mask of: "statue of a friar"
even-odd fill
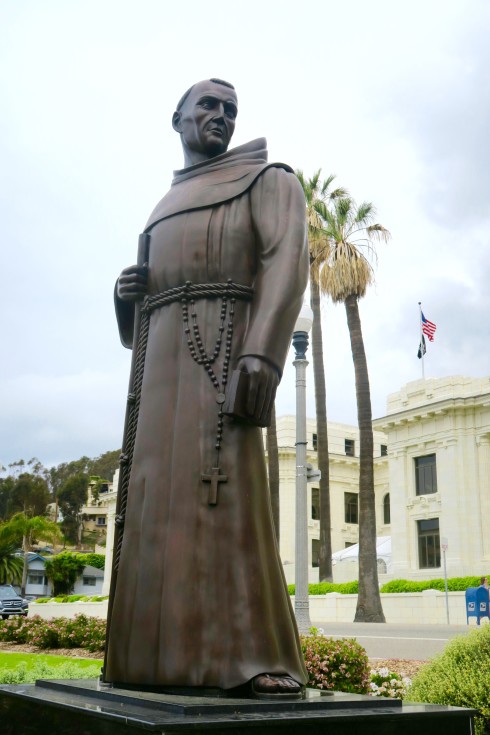
[[[267,162],[266,140],[261,138],[228,151],[237,115],[237,96],[233,85],[216,78],[194,84],[181,99],[171,121],[182,142],[185,168],[175,172],[170,191],[156,206],[141,237],[139,263],[123,270],[116,284],[116,309],[122,343],[134,351],[121,470],[104,680],[119,685],[166,690],[170,688],[237,690],[257,695],[279,696],[300,694],[307,677],[274,533],[261,427],[267,424],[306,284],[308,271],[304,194],[295,174],[286,164]]]

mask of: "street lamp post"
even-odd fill
[[[306,368],[308,364],[306,353],[308,345],[308,334],[311,328],[313,317],[311,309],[305,304],[302,309],[296,323],[292,341],[295,352],[295,359],[293,363],[296,370],[296,510],[295,549],[295,614],[299,632],[304,634],[309,632],[311,625],[309,610],[308,577],[308,536],[307,513],[307,448],[306,425]]]

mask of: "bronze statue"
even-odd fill
[[[307,282],[304,193],[292,170],[282,163],[267,164],[266,139],[258,139],[227,152],[235,126],[237,99],[233,85],[213,78],[194,85],[179,102],[171,122],[183,141],[185,169],[175,172],[171,189],[155,208],[140,239],[139,264],[122,270],[116,286],[116,309],[122,342],[134,352],[118,504],[114,568],[108,619],[108,641],[103,677],[106,682],[143,688],[193,687],[229,689],[249,687],[252,693],[283,696],[300,692],[306,681],[306,673],[274,533],[260,425],[266,426]]]

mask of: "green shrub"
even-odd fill
[[[307,686],[320,689],[341,691],[353,693],[364,694],[369,691],[369,678],[368,658],[364,648],[354,639],[334,639],[315,634],[301,637],[301,645],[308,675],[308,682]]]
[[[83,561],[85,565],[93,566],[98,569],[103,570],[105,566],[105,555],[101,554],[91,553],[86,553],[82,554],[77,554],[77,557]]]
[[[393,580],[382,585],[380,589],[380,593],[400,593],[421,592],[430,589],[434,589],[440,591],[445,591],[444,579],[440,578],[438,579],[419,581],[413,581],[401,579]],[[309,584],[309,595],[322,595],[334,592],[342,594],[358,594],[358,581],[343,583],[331,583]],[[478,587],[480,584],[480,577],[474,577],[456,577],[448,579],[448,591],[454,592],[459,591],[464,591],[470,587]],[[295,584],[287,586],[290,595],[295,595]]]
[[[39,598],[31,602],[37,604],[41,604],[49,602],[54,602],[59,604],[79,601],[82,602],[99,602],[107,600],[109,596],[94,595],[96,596],[76,595],[61,595],[51,598]]]
[[[4,641],[23,644],[27,643],[42,649],[53,648],[76,648],[81,647],[93,652],[103,650],[105,645],[106,622],[99,618],[87,616],[82,614],[72,619],[62,617],[49,620],[44,619],[39,616],[35,616],[31,618],[14,618],[4,621],[0,621],[0,641]]]
[[[406,699],[412,702],[423,702],[473,708],[478,710],[479,715],[476,719],[476,735],[490,732],[490,625],[487,625],[451,640],[442,653],[420,669],[408,691]]]
[[[32,668],[28,668],[25,663],[18,664],[15,668],[0,670],[0,684],[18,684],[31,683],[39,679],[78,679],[95,678],[99,676],[100,672],[100,664],[96,664],[82,668],[73,663],[68,663],[55,666],[51,666],[43,662],[37,662]]]
[[[430,589],[441,591],[445,591],[444,579],[441,578],[437,579],[422,581],[413,581],[401,579],[393,580],[384,584],[380,589],[380,593],[402,593],[421,592]],[[478,587],[480,584],[480,577],[474,577],[456,577],[448,579],[448,591],[455,592],[460,591],[464,591],[470,587]]]
[[[358,581],[351,581],[353,582],[341,583],[329,583],[309,584],[309,595],[324,595],[332,592],[336,592],[342,594],[358,594]],[[287,586],[290,595],[295,595],[295,584]]]
[[[53,584],[54,592],[57,595],[66,595],[71,592],[78,576],[83,570],[86,565],[80,554],[75,554],[68,552],[61,552],[61,553],[46,561],[45,566],[46,574]]]

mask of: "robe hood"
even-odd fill
[[[145,232],[149,231],[160,221],[176,214],[214,206],[235,198],[246,192],[267,168],[278,167],[292,173],[292,168],[283,163],[268,163],[267,143],[265,138],[259,138],[215,157],[181,170],[175,170],[171,188],[154,209],[145,227]]]

